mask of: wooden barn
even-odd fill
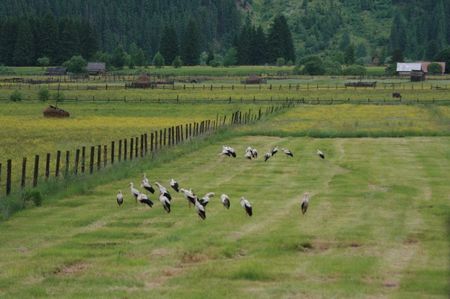
[[[102,75],[106,73],[106,64],[101,62],[89,62],[86,68],[87,71],[89,75]]]
[[[156,85],[156,83],[151,81],[151,77],[147,74],[143,74],[139,76],[138,79],[131,83],[126,85],[126,88],[144,88],[142,89],[150,88],[154,88]]]
[[[397,68],[396,70],[399,76],[412,76],[410,75],[414,72],[422,71],[425,75],[428,73],[428,66],[434,62],[411,62],[413,63],[397,63]],[[442,70],[442,76],[445,72],[446,62],[435,62],[436,63],[440,65]]]

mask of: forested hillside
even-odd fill
[[[37,58],[45,56],[50,58],[52,63],[62,63],[73,55],[79,54],[88,59],[98,50],[119,55],[124,51],[137,58],[134,63],[142,62],[144,56],[149,63],[158,51],[162,53],[166,64],[170,64],[179,55],[185,64],[196,64],[202,61],[225,64],[254,64],[275,63],[278,58],[294,62],[309,54],[320,54],[330,60],[345,64],[361,63],[365,64],[386,62],[395,51],[407,59],[431,59],[450,44],[450,1],[439,0],[127,0],[1,0],[0,5],[0,64],[15,65],[36,64]],[[207,51],[209,57],[200,58],[201,53]],[[95,57],[105,58],[104,52]],[[124,49],[118,49],[121,44]]]

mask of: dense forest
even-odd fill
[[[86,59],[103,59],[116,65],[150,63],[155,59],[166,64],[171,64],[177,59],[188,65],[202,63],[231,65],[235,64],[294,63],[311,54],[319,54],[327,59],[343,64],[381,64],[389,61],[393,53],[407,60],[432,59],[450,44],[450,0],[279,0],[119,0],[1,0],[0,5],[0,64],[13,65],[36,65],[39,58],[48,57],[51,64],[60,64],[74,55],[81,55]]]

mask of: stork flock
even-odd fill
[[[202,197],[197,196],[192,189],[181,188],[178,182],[172,178],[169,182],[170,187],[177,193],[182,193],[187,202],[189,207],[194,206],[197,214],[202,220],[206,220],[206,207],[215,194],[214,192],[208,192]],[[159,191],[158,199],[163,208],[167,213],[171,213],[172,196],[167,188],[158,182],[154,182]],[[152,208],[154,203],[147,194],[136,188],[132,182],[130,182],[130,191],[136,202]],[[150,182],[145,173],[140,186],[149,194],[155,194],[156,190]],[[246,198],[242,196],[239,201],[247,216],[253,216],[253,209],[251,204]],[[309,206],[310,194],[305,192],[300,202],[301,213],[305,214]],[[258,152],[255,148],[248,146],[243,157],[247,159],[252,160],[258,158]],[[219,155],[235,158],[237,157],[235,149],[229,146],[223,146],[222,152]],[[230,209],[231,201],[230,197],[226,194],[221,194],[220,200],[225,209]],[[264,155],[264,161],[266,162],[278,153],[278,146],[274,147]],[[124,202],[124,194],[119,190],[116,197],[117,203],[120,207]],[[293,153],[288,149],[282,148],[283,153],[289,157],[294,157]],[[325,159],[325,154],[321,151],[317,149],[317,154],[321,159]]]

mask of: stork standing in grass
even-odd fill
[[[246,159],[251,160],[252,160],[253,157],[251,151],[246,151],[245,156]]]
[[[145,172],[143,178],[143,179],[141,183],[141,187],[145,189],[149,192],[153,194],[155,191],[155,190],[151,184],[150,183],[146,176]]]
[[[205,207],[197,200],[195,200],[195,206],[197,213],[202,220],[205,220],[206,218],[206,214]]]
[[[309,204],[310,194],[307,192],[305,192],[301,201],[301,210],[304,215],[307,211]]]
[[[271,152],[271,156],[274,156],[278,151],[278,147],[277,146],[273,148],[272,148]]]
[[[282,150],[287,156],[292,157],[293,157],[293,153],[288,149],[284,148],[282,148]]]
[[[134,188],[134,185],[131,181],[130,184],[130,190],[133,197],[135,198],[137,204],[138,195],[139,197],[140,191],[138,189]]]
[[[251,204],[250,203],[246,198],[242,197],[241,196],[240,203],[241,205],[245,210],[248,215],[248,216],[252,216],[253,213]]]
[[[179,183],[172,178],[170,181],[170,186],[177,192],[179,192]]]
[[[153,206],[153,202],[149,199],[147,195],[143,193],[140,193],[137,198],[137,202],[138,200],[141,204],[145,204],[147,205],[151,208]]]
[[[170,201],[165,195],[161,194],[159,197],[159,200],[163,206],[164,210],[168,213],[172,212],[171,211],[171,205]]]
[[[258,153],[256,149],[254,148],[251,149],[252,157],[252,158],[256,159],[258,157]]]
[[[119,191],[116,198],[117,199],[117,203],[120,207],[123,203],[123,195],[121,191],[119,189]]]
[[[269,152],[264,155],[264,160],[265,162],[269,160],[271,157],[272,156],[271,153],[270,154]]]
[[[172,198],[170,194],[167,189],[158,182],[155,182],[155,183],[158,187],[161,195],[162,193],[165,196],[171,201]]]
[[[322,151],[318,149],[317,151],[317,155],[322,159],[325,159],[325,155]]]
[[[192,203],[194,206],[197,198],[193,192],[191,191],[193,190],[187,190],[181,187],[180,192],[182,192],[189,204],[189,208]]]
[[[225,208],[229,209],[230,207],[230,198],[227,196],[229,195],[223,194],[221,196],[221,201]]]
[[[221,151],[220,155],[224,155],[229,157],[233,157],[236,158],[236,154],[235,150],[231,147],[227,146],[223,146],[222,153]]]
[[[205,207],[206,207],[206,206],[209,202],[212,197],[214,197],[215,193],[214,192],[210,192],[208,193],[203,197],[199,200],[200,204]]]

